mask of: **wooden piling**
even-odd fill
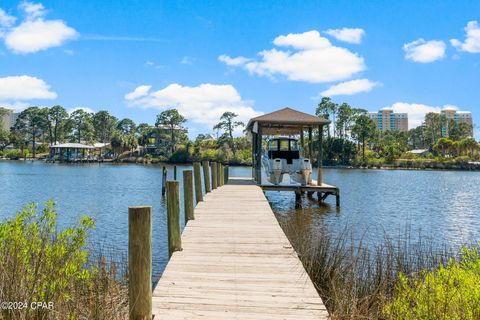
[[[152,319],[152,206],[128,207],[129,234],[128,243],[128,265],[129,283],[128,287],[129,293],[129,320],[148,320]]]
[[[211,191],[210,178],[209,165],[209,161],[204,161],[202,162],[203,168],[203,172],[205,188],[205,192],[208,193]]]
[[[169,258],[176,251],[180,251],[181,249],[180,219],[180,207],[179,185],[178,181],[167,181],[166,187],[167,191],[167,214],[168,236],[168,240]]]
[[[337,207],[340,206],[340,194],[338,190],[337,189],[336,198],[336,205]]]
[[[212,190],[216,189],[217,187],[217,163],[215,162],[211,162],[211,168],[212,186]]]
[[[227,184],[229,179],[229,165],[226,165],[224,168],[224,184]]]
[[[177,168],[178,167],[174,166],[174,180],[177,180]]]
[[[217,178],[217,187],[220,187],[221,185],[221,166],[222,166],[220,162],[218,162],[217,164],[216,162]]]
[[[203,201],[202,181],[201,180],[201,171],[200,164],[199,162],[195,162],[193,165],[194,173],[195,194],[196,203]]]
[[[185,224],[190,220],[194,220],[194,216],[193,183],[193,178],[192,171],[190,170],[184,170],[183,173],[183,178],[184,200],[185,223]]]
[[[164,166],[162,170],[162,196],[165,196],[166,186],[167,174],[167,170],[165,166]]]

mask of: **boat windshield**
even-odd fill
[[[271,151],[277,151],[278,149],[278,140],[270,140],[268,144],[268,150]]]
[[[299,151],[299,145],[297,140],[293,139],[273,139],[268,142],[268,151]]]
[[[299,147],[298,142],[297,140],[290,140],[290,150],[293,151],[299,151]]]
[[[289,140],[279,140],[280,144],[280,149],[278,150],[283,151],[289,151]]]

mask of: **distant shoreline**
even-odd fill
[[[428,162],[415,163],[415,161],[406,161],[395,164],[370,164],[366,166],[338,165],[324,165],[323,169],[353,169],[376,170],[411,170],[434,171],[480,171],[480,163],[445,163],[432,161]],[[171,166],[176,165],[192,165],[194,161],[186,162],[150,161],[146,161],[136,158],[135,160],[131,159],[123,159],[120,161],[108,161],[92,162],[90,163],[109,164],[131,164],[152,165],[156,166],[161,165],[167,165]],[[16,159],[0,158],[0,161],[45,161],[42,159],[27,158],[26,160],[22,159]],[[227,163],[226,165],[233,167],[251,167],[251,164]],[[75,165],[76,164],[83,164],[81,163],[59,162],[58,163]]]

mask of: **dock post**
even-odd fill
[[[179,185],[178,181],[167,181],[166,187],[167,191],[167,214],[168,236],[168,240],[169,258],[172,256],[173,252],[182,250],[181,249],[180,218],[180,210],[179,205],[180,201],[179,192]]]
[[[317,185],[320,186],[323,184],[323,167],[322,169],[323,163],[323,127],[321,124],[319,127],[319,143],[318,162],[318,172]]]
[[[300,190],[296,190],[295,193],[295,207],[297,208],[301,208],[302,206],[302,196],[301,198],[302,192]]]
[[[167,170],[165,166],[164,166],[162,170],[162,196],[165,196],[166,186],[167,174]]]
[[[220,181],[222,187],[225,184],[224,179],[224,166],[222,163],[220,166],[221,170],[220,171]]]
[[[177,180],[177,168],[174,164],[174,180]]]
[[[226,165],[224,168],[224,184],[227,184],[229,179],[229,165]]]
[[[204,161],[202,162],[203,170],[204,182],[205,188],[205,192],[208,193],[211,191],[210,181],[209,162],[210,161]]]
[[[198,162],[194,162],[193,166],[194,172],[195,193],[196,204],[202,201],[203,201],[203,194],[202,187],[200,163]]]
[[[337,207],[340,206],[340,194],[338,189],[337,188],[336,195],[336,205]]]
[[[216,163],[217,167],[216,165],[217,179],[217,187],[220,187],[222,185],[221,182],[221,170],[222,164],[219,162]]]
[[[215,162],[211,162],[211,168],[212,186],[212,190],[217,188],[217,163]]]
[[[138,206],[128,208],[128,262],[128,269],[129,283],[128,287],[129,297],[129,320],[148,319],[152,318],[152,206]]]
[[[185,224],[190,220],[194,220],[194,214],[193,191],[193,178],[192,171],[190,170],[184,170],[183,173],[183,178],[184,200],[185,223]]]

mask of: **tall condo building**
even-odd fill
[[[2,122],[2,128],[7,131],[10,131],[10,129],[14,124],[15,119],[16,121],[16,115],[18,114],[14,114],[12,110],[0,107],[3,111],[2,115],[2,119],[1,124]]]
[[[392,109],[384,108],[377,112],[373,112],[369,113],[369,117],[375,122],[378,129],[383,132],[388,131],[399,131],[404,132],[408,131],[408,113],[394,113]]]
[[[459,111],[454,108],[448,107],[446,107],[441,110],[441,114],[446,116],[445,117],[450,120],[454,120],[457,123],[465,123],[469,125],[470,127],[470,136],[473,136],[473,127],[472,116],[471,112],[467,111]],[[442,136],[447,136],[447,129],[446,127],[442,127]]]

